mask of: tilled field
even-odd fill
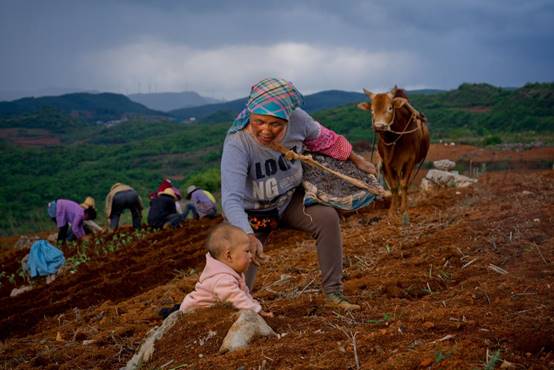
[[[363,307],[361,311],[347,314],[324,307],[319,289],[319,272],[314,243],[309,235],[293,230],[277,230],[265,249],[271,258],[259,271],[254,294],[275,317],[267,320],[281,338],[257,338],[248,349],[223,355],[216,353],[232,320],[233,310],[223,307],[216,307],[185,316],[157,346],[158,351],[146,368],[183,369],[305,369],[410,369],[423,368],[470,369],[479,368],[554,369],[554,170],[519,170],[484,172],[475,186],[463,189],[443,189],[430,193],[412,193],[410,203],[411,225],[405,226],[386,220],[386,209],[374,206],[342,218],[345,293]],[[179,302],[193,287],[203,266],[204,242],[209,229],[222,220],[211,221],[189,222],[182,228],[146,234],[109,253],[115,234],[105,235],[89,246],[90,259],[73,273],[66,272],[49,285],[41,284],[33,290],[14,298],[8,298],[10,287],[1,286],[0,306],[0,369],[116,369],[125,365],[150,329],[162,322],[157,313],[160,308]],[[0,251],[1,271],[14,272],[25,252],[5,248]],[[430,159],[460,159],[448,153],[449,148],[435,147]],[[491,160],[480,150],[469,147],[460,156],[474,151],[484,160]],[[546,151],[541,160],[553,160],[553,151]],[[517,152],[512,158],[525,158],[525,152]],[[77,252],[72,249],[64,251],[69,258]]]

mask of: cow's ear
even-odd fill
[[[393,101],[394,106],[396,109],[400,108],[406,104],[407,103],[407,99],[398,97],[396,98],[394,98]]]
[[[362,102],[357,105],[358,108],[362,110],[369,111],[371,110],[371,103],[367,102]]]

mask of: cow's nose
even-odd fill
[[[387,124],[385,122],[379,121],[378,122],[374,122],[374,126],[376,130],[385,130],[387,128]]]

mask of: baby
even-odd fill
[[[239,228],[226,223],[218,225],[210,234],[207,243],[206,265],[199,278],[194,290],[185,297],[180,306],[181,311],[188,312],[198,308],[211,306],[219,302],[230,302],[237,310],[250,309],[265,317],[272,317],[273,313],[262,311],[261,305],[252,297],[246,284],[244,274],[252,260],[250,248],[250,240],[246,233]]]

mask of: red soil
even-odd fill
[[[363,309],[351,314],[325,308],[319,289],[319,270],[313,241],[308,234],[286,229],[276,231],[266,249],[272,260],[259,269],[254,295],[275,317],[267,320],[276,332],[287,335],[280,338],[257,338],[247,350],[221,355],[216,352],[233,320],[231,308],[217,307],[185,316],[157,346],[158,351],[146,368],[238,369],[289,369],[356,368],[355,351],[361,369],[471,369],[485,367],[487,350],[491,356],[499,349],[501,359],[496,365],[512,363],[515,368],[550,369],[554,367],[554,170],[516,170],[483,173],[474,187],[410,194],[411,225],[401,226],[387,222],[385,208],[371,207],[343,218],[345,293]],[[125,365],[150,329],[161,323],[157,310],[178,302],[192,289],[203,266],[203,244],[210,228],[222,220],[189,222],[180,229],[150,233],[112,253],[101,253],[115,243],[112,234],[102,236],[88,248],[89,261],[72,274],[67,272],[48,285],[41,283],[33,290],[14,298],[7,297],[12,287],[3,278],[0,296],[0,369],[114,369]],[[464,146],[445,147],[448,152],[434,146],[430,159],[492,158],[492,152]],[[15,272],[24,252],[5,248],[0,251],[0,264],[7,273]],[[501,158],[516,158],[520,152],[494,154]],[[535,160],[535,151],[522,152],[524,159]],[[552,160],[552,151],[547,150],[539,160]],[[66,258],[75,255],[76,249],[65,248]],[[217,333],[208,339],[210,330]],[[348,334],[355,335],[355,344]]]
[[[38,147],[47,146],[58,145],[61,143],[60,138],[56,136],[49,131],[44,129],[27,129],[8,128],[4,129],[0,129],[0,139],[4,139],[22,147],[33,147],[40,146]]]

